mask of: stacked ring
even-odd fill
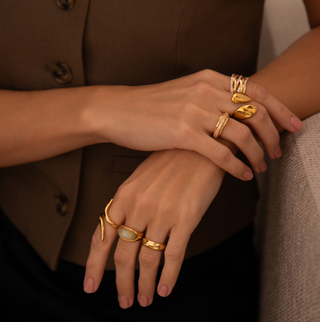
[[[230,115],[226,112],[227,113],[222,113],[222,114],[219,119],[213,131],[213,138],[217,138],[221,135],[223,130],[227,123],[230,117]]]
[[[230,82],[230,91],[233,95],[235,91],[236,92],[245,94],[246,92],[246,86],[249,79],[249,77],[244,77],[241,75],[232,74]]]
[[[153,250],[157,250],[161,251],[165,249],[166,247],[166,245],[164,244],[157,243],[150,240],[146,238],[143,238],[142,240],[142,244],[147,247]]]

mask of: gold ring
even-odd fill
[[[250,118],[255,115],[257,111],[257,107],[253,105],[244,105],[239,108],[233,113],[233,117],[239,120],[242,120]]]
[[[109,217],[108,215],[108,211],[113,201],[113,200],[112,198],[106,207],[105,210],[105,216],[106,220],[110,225],[116,229],[120,228],[119,227],[119,226],[112,222]]]
[[[157,243],[150,240],[146,238],[143,238],[142,240],[142,244],[147,247],[153,250],[157,250],[161,251],[165,249],[166,247],[166,245],[164,244]]]
[[[238,103],[242,104],[250,102],[252,99],[248,96],[246,94],[240,93],[234,93],[231,98],[232,102],[238,104]]]
[[[139,232],[133,229],[123,225],[121,225],[118,229],[118,234],[120,238],[126,241],[132,242],[137,241],[143,238],[144,234],[143,232]]]
[[[126,241],[132,242],[140,240],[144,235],[144,233],[143,232],[139,232],[133,229],[123,225],[119,226],[112,222],[109,217],[108,215],[108,211],[113,201],[113,199],[111,199],[105,209],[105,217],[107,222],[114,228],[118,230],[118,233],[119,237]]]
[[[100,239],[102,243],[104,241],[105,231],[103,216],[104,215],[99,215],[100,228],[101,234],[101,239]]]
[[[246,88],[249,77],[244,77],[241,75],[232,74],[230,82],[230,91],[232,94],[237,93],[241,93],[245,94],[246,92]]]
[[[226,112],[220,116],[220,117],[213,131],[213,138],[217,138],[221,135],[223,130],[227,123],[230,117],[230,115]]]

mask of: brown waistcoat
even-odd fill
[[[137,85],[157,83],[186,75],[207,68],[229,75],[236,73],[249,76],[255,71],[261,23],[263,0],[79,0],[69,1],[74,6],[70,8],[58,6],[64,1],[48,0],[0,0],[0,88],[14,90],[40,90],[101,84],[112,85]],[[22,233],[51,269],[56,269],[59,257],[84,266],[89,249],[92,234],[97,224],[97,218],[120,185],[150,153],[130,150],[111,144],[99,144],[74,151],[45,160],[28,164],[0,169],[0,206],[10,219]],[[190,240],[186,256],[190,257],[214,246],[248,224],[254,216],[257,194],[254,182],[243,182],[227,175],[219,193]],[[58,63],[64,63],[71,69],[73,77],[69,83],[63,83],[53,68]],[[107,265],[108,270],[113,268],[112,258]]]

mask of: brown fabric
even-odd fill
[[[18,0],[0,1],[0,42],[5,49],[1,52],[0,69],[0,88],[19,90],[33,90],[98,84],[115,85],[136,85],[157,83],[192,73],[207,68],[213,69],[225,74],[238,73],[249,75],[255,71],[263,4],[263,0],[160,0],[113,0],[77,1],[72,10],[62,11],[54,1]],[[61,257],[84,266],[92,234],[97,223],[97,217],[119,186],[149,153],[126,149],[110,144],[99,144],[47,160],[0,170],[0,204],[4,211],[51,268],[55,269],[62,248]],[[215,245],[247,225],[253,219],[256,196],[254,182],[245,183],[227,176],[221,191],[191,239],[187,253],[188,258]],[[58,62],[66,63],[73,72],[73,80],[65,85],[57,84],[47,68]],[[62,217],[57,196],[62,194],[68,201],[68,212]],[[248,192],[252,197],[252,203],[243,203]],[[204,231],[208,230],[208,239],[203,243]],[[239,17],[243,17],[239,30]]]

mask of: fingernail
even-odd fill
[[[120,296],[119,304],[122,309],[126,309],[130,306],[129,301],[126,297],[122,296]]]
[[[280,147],[278,147],[275,151],[274,155],[275,155],[276,158],[278,158],[282,156],[282,151]]]
[[[149,305],[149,301],[148,297],[144,295],[140,295],[139,300],[140,305],[143,307],[145,307]]]
[[[294,128],[298,131],[300,131],[303,127],[303,122],[295,116],[292,116],[291,119],[291,123]]]
[[[159,290],[159,294],[160,296],[165,297],[168,295],[169,291],[168,287],[166,285],[162,285]]]
[[[245,180],[251,180],[253,177],[253,175],[251,171],[246,171],[243,176]]]
[[[91,278],[87,278],[84,283],[84,290],[86,293],[90,293],[94,292],[94,288],[95,288],[94,282]]]
[[[265,172],[267,169],[267,165],[265,161],[263,161],[260,166],[259,168],[261,172]]]

